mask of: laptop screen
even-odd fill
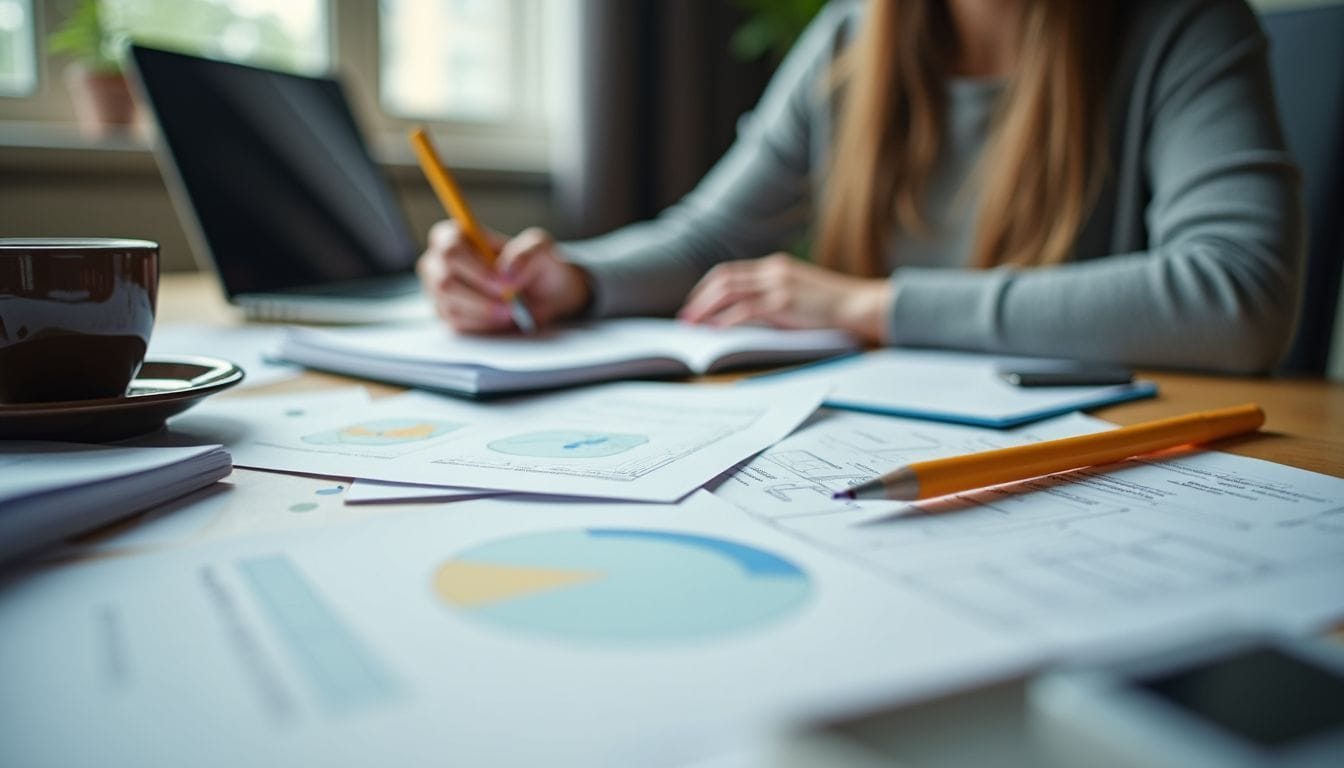
[[[140,88],[156,115],[163,146],[180,183],[179,213],[196,226],[197,242],[214,262],[228,295],[272,292],[407,272],[419,251],[388,182],[366,148],[340,84],[335,80],[306,77],[135,46],[131,48]]]

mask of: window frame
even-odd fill
[[[517,94],[508,116],[500,120],[468,121],[402,117],[385,112],[381,101],[379,3],[375,0],[326,0],[330,70],[346,87],[360,125],[376,158],[396,166],[415,163],[405,137],[411,126],[424,125],[440,140],[439,150],[449,164],[471,169],[540,172],[549,170],[549,130],[544,99],[548,85],[544,50],[549,41],[545,31],[571,3],[542,0],[490,0],[512,3],[513,18],[519,20],[517,59],[510,63],[511,86]],[[29,144],[33,136],[49,135],[53,146],[87,145],[95,149],[100,142],[78,138],[73,107],[64,84],[67,60],[48,51],[48,32],[60,22],[59,4],[53,0],[34,0],[33,28],[37,81],[35,90],[28,95],[0,96],[0,145],[17,143],[5,138],[6,133],[23,137],[18,144]],[[126,140],[109,142],[122,148]],[[144,144],[143,139],[131,138],[132,143]]]
[[[16,96],[0,96],[0,113],[5,121],[60,122],[74,122],[73,108],[62,83],[64,63],[48,52],[47,37],[57,21],[55,3],[48,0],[35,0],[33,4],[32,29],[35,58],[36,87],[31,94]]]
[[[552,23],[557,9],[568,4],[544,0],[490,0],[511,3],[512,18],[520,20],[518,57],[510,64],[511,87],[519,94],[509,115],[498,121],[460,121],[397,116],[383,109],[380,90],[380,17],[377,0],[329,0],[332,67],[349,91],[367,137],[379,156],[402,165],[415,163],[405,136],[413,126],[425,125],[433,135],[444,137],[437,148],[448,164],[469,168],[539,171],[549,167],[548,128],[544,102],[546,71],[544,65],[545,27]]]
[[[37,88],[39,80],[39,74],[37,70],[37,64],[38,52],[36,48],[36,38],[30,32],[28,42],[28,52],[33,58],[33,90]],[[37,5],[40,0],[16,0],[25,8],[29,17],[35,16]],[[7,99],[25,98],[33,94],[31,90],[20,93],[0,93],[0,98]],[[35,25],[35,21],[30,21],[30,25]]]

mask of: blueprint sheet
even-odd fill
[[[711,485],[717,495],[759,518],[958,608],[991,626],[1067,641],[1097,641],[1113,630],[1163,626],[1195,617],[1257,624],[1279,620],[1300,626],[1344,614],[1344,479],[1219,452],[1176,452],[916,503],[832,501],[830,491],[853,485],[905,463],[1109,428],[1107,423],[1077,414],[1007,432],[860,414],[822,410],[806,427]]]

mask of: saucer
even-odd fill
[[[163,355],[145,361],[136,379],[132,381],[124,397],[74,401],[0,404],[0,440],[47,440],[85,442],[103,442],[122,439],[151,432],[161,427],[167,418],[186,410],[204,398],[238,384],[245,376],[240,366],[221,359],[197,356]]]

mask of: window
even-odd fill
[[[440,146],[450,163],[541,171],[547,164],[543,77],[548,20],[572,11],[573,4],[556,0],[0,0],[0,96],[17,96],[0,100],[0,142],[7,124],[40,135],[52,124],[73,122],[73,113],[62,73],[68,58],[49,51],[47,31],[58,28],[74,10],[94,3],[115,47],[129,39],[189,53],[305,74],[339,73],[375,148],[390,156],[410,159],[404,133],[411,123],[428,122],[436,133],[453,138]]]
[[[510,30],[515,28],[512,4],[498,0],[382,0],[380,7],[381,44],[380,53],[381,96],[384,109],[398,116],[458,120],[497,120],[507,118],[511,113]]]
[[[101,0],[108,26],[120,34],[148,44],[216,58],[303,73],[322,73],[330,64],[326,0]]]
[[[556,53],[544,31],[558,27],[559,19],[576,12],[577,4],[558,0],[377,0],[377,9],[366,21],[380,32],[365,64],[349,60],[350,72],[378,73],[375,82],[354,82],[361,92],[359,101],[380,106],[374,119],[397,152],[406,151],[405,129],[413,123],[427,122],[437,127],[434,132],[452,137],[439,145],[450,164],[542,170],[548,167],[545,79],[558,69],[545,63]],[[339,9],[365,0],[338,0]]]
[[[30,94],[36,89],[37,79],[35,53],[33,44],[34,26],[31,0],[0,0],[0,96],[21,96]]]

